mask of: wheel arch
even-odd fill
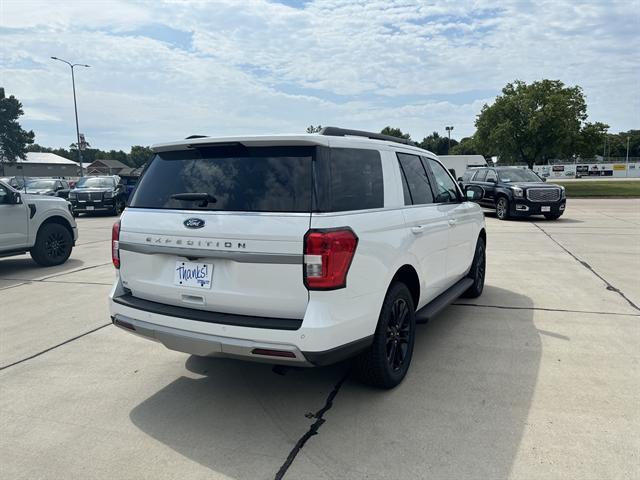
[[[73,229],[71,225],[68,220],[61,216],[57,215],[53,215],[45,219],[38,227],[36,235],[39,233],[43,226],[54,223],[62,226],[68,231],[71,236],[73,242],[75,243]]]
[[[409,264],[404,264],[397,270],[390,283],[389,287],[396,281],[403,283],[406,285],[410,292],[414,303],[414,307],[417,309],[420,297],[420,282],[418,274],[415,268]]]

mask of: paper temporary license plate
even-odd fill
[[[86,210],[88,210],[89,211],[94,210],[95,207],[93,206],[86,206]]]
[[[551,207],[549,206],[542,206],[541,208],[541,212],[549,212],[551,211]]]
[[[176,261],[174,276],[174,284],[179,286],[209,289],[211,288],[212,282],[213,264],[184,261]]]

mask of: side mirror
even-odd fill
[[[542,177],[542,181],[545,182],[547,181],[546,177]]]
[[[13,195],[10,199],[10,203],[15,204],[21,204],[22,202],[20,193],[16,193],[13,193]]]
[[[484,197],[484,189],[477,185],[467,185],[464,189],[465,197],[467,201],[478,201]]]
[[[496,184],[497,183],[497,179],[492,177],[493,178],[489,178],[486,180],[487,182]]]

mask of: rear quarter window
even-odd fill
[[[316,193],[316,210],[320,212],[334,212],[384,208],[384,190],[382,168],[380,153],[376,150],[345,148],[328,148],[320,147],[315,167]]]

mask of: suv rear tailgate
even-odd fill
[[[314,147],[302,146],[247,147],[240,144],[224,144],[157,153],[146,169],[121,220],[120,233],[120,273],[123,284],[135,297],[166,304],[221,313],[295,319],[302,319],[308,302],[308,292],[304,285],[302,268],[304,235],[309,228],[312,205],[312,163],[315,153]]]

